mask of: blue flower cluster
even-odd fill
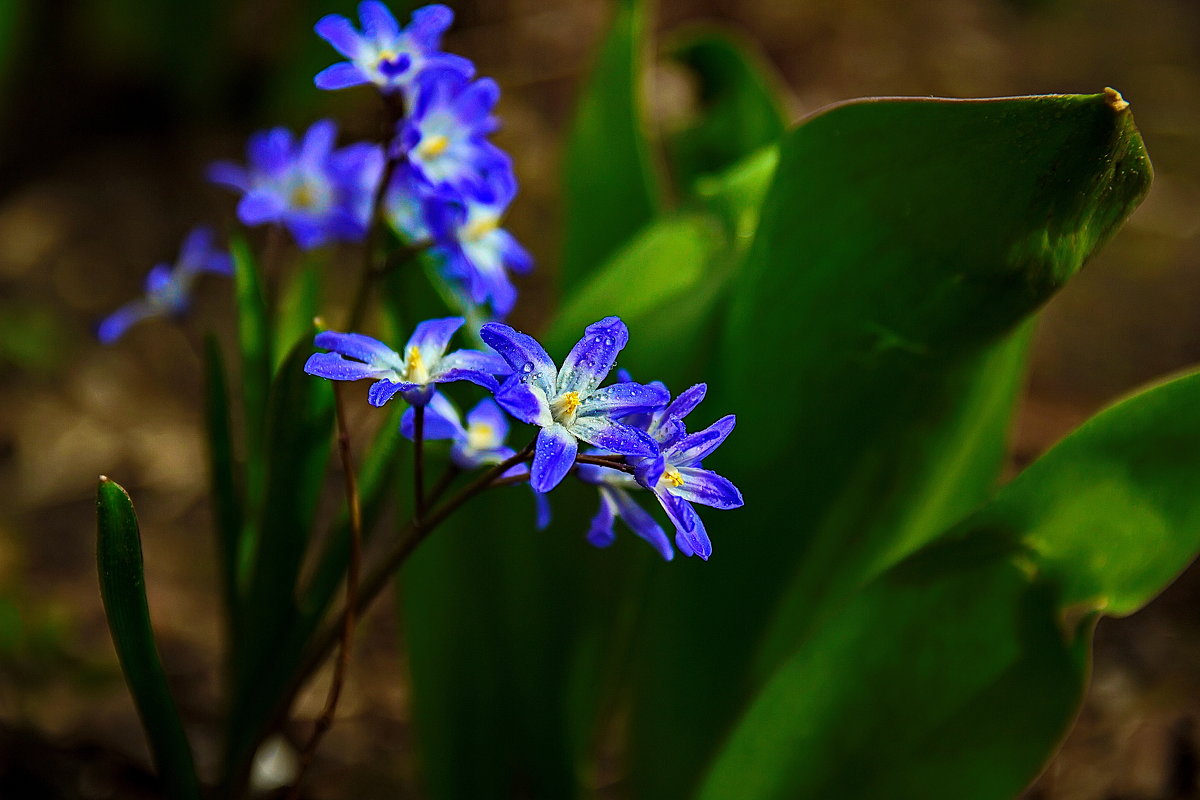
[[[673,400],[662,383],[638,384],[623,374],[618,382],[602,387],[630,335],[619,317],[608,317],[590,325],[559,367],[534,338],[498,321],[482,325],[479,336],[496,354],[464,349],[445,354],[451,337],[465,322],[461,317],[420,323],[401,354],[362,334],[325,332],[318,335],[314,344],[329,351],[312,355],[304,368],[312,375],[335,380],[373,379],[368,401],[378,407],[398,393],[412,405],[425,407],[423,438],[451,440],[451,460],[462,469],[506,463],[517,454],[505,441],[509,426],[500,409],[517,420],[539,428],[529,468],[517,462],[505,475],[511,477],[527,475],[532,488],[539,496],[554,490],[570,472],[599,489],[601,504],[587,539],[599,547],[614,541],[614,520],[619,517],[667,560],[675,554],[663,529],[633,498],[631,492],[643,490],[653,493],[675,528],[675,546],[682,553],[708,559],[712,545],[693,503],[729,510],[743,505],[740,492],[730,481],[702,465],[732,431],[736,420],[731,414],[697,433],[688,433],[685,420],[704,397],[705,385],[696,385]],[[467,380],[493,393],[470,412],[465,426],[455,406],[435,389],[438,384]],[[410,408],[402,420],[402,434],[413,438],[417,418]],[[580,443],[592,447],[580,455]]]
[[[362,143],[334,150],[335,129],[329,121],[316,123],[296,146],[288,130],[276,129],[251,137],[246,168],[222,162],[210,169],[211,180],[242,192],[237,215],[245,225],[276,223],[286,226],[301,248],[308,249],[335,241],[362,242],[372,222],[380,183],[387,176],[380,209],[391,227],[411,245],[429,249],[464,308],[489,307],[494,316],[503,317],[512,309],[517,294],[509,273],[526,273],[533,265],[528,252],[499,225],[518,188],[510,158],[487,139],[499,125],[493,114],[500,90],[492,79],[474,79],[474,65],[467,59],[440,51],[440,39],[454,18],[446,6],[431,5],[416,10],[404,28],[381,2],[366,0],[359,5],[360,32],[348,18],[333,14],[320,19],[314,30],[347,59],[323,70],[315,78],[316,87],[332,90],[367,84],[374,85],[397,111],[392,139],[382,146]]]
[[[389,140],[378,143],[360,142],[337,148],[337,125],[331,120],[320,120],[298,136],[282,126],[256,133],[248,140],[245,165],[222,160],[209,166],[208,180],[240,193],[236,216],[245,226],[276,225],[286,229],[300,249],[310,250],[337,242],[363,243],[379,217],[410,247],[425,251],[434,259],[461,309],[500,319],[509,314],[518,296],[511,276],[532,270],[532,257],[501,224],[518,188],[510,158],[487,138],[499,127],[494,112],[500,90],[493,79],[477,79],[471,60],[441,51],[441,39],[455,17],[445,5],[429,5],[414,11],[407,26],[401,26],[386,6],[376,0],[364,0],[358,7],[359,25],[336,13],[318,20],[314,31],[346,58],[315,75],[315,86],[326,91],[371,84],[382,94],[391,113]],[[147,285],[147,298],[124,308],[105,321],[100,339],[111,343],[137,319],[186,309],[191,272],[183,271],[167,284],[160,269]]]

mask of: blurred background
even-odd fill
[[[189,719],[201,766],[215,756],[204,725],[217,706],[218,626],[200,422],[200,375],[191,330],[151,321],[107,349],[92,336],[95,321],[139,292],[144,273],[156,262],[173,260],[182,236],[195,222],[229,223],[232,199],[203,181],[204,165],[216,158],[242,159],[247,134],[269,124],[299,127],[326,115],[340,120],[346,140],[373,135],[376,109],[371,91],[318,92],[310,77],[337,57],[310,29],[325,12],[352,13],[347,0],[194,0],[0,0],[0,631],[0,797],[136,797],[147,791],[145,746],[105,628],[94,571],[94,484],[101,472],[121,480],[136,497],[142,521],[150,601],[167,665]],[[660,0],[656,27],[662,40],[682,24],[720,20],[758,43],[785,90],[794,119],[836,100],[869,95],[989,96],[1119,89],[1131,103],[1156,168],[1154,189],[1126,227],[1042,314],[1027,392],[1013,438],[1014,472],[1110,399],[1200,359],[1200,98],[1200,2],[1172,0]],[[1200,569],[1193,568],[1142,613],[1099,624],[1092,686],[1077,725],[1028,797],[1040,800],[1165,800],[1200,797]],[[459,19],[445,46],[472,59],[502,86],[500,145],[512,153],[523,187],[508,224],[538,259],[539,271],[526,284],[516,323],[535,327],[554,298],[559,157],[577,89],[612,9],[606,0],[469,0],[453,3]],[[392,609],[381,603],[364,623],[341,712],[308,784],[312,798],[396,798],[420,792],[409,762],[405,687]],[[697,108],[694,87],[683,70],[661,61],[646,88],[654,125],[662,132],[681,126]],[[202,285],[196,316],[220,326],[230,322],[229,284],[213,279]],[[315,715],[325,688],[317,685],[301,710]]]

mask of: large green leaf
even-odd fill
[[[159,773],[171,797],[198,800],[201,795],[189,744],[157,650],[146,597],[141,542],[137,519],[129,496],[121,486],[105,477],[101,477],[97,492],[98,531],[97,554],[100,586],[106,617],[125,679],[133,697]]]
[[[642,65],[645,58],[646,9],[640,0],[622,0],[582,95],[567,144],[564,163],[564,199],[566,211],[562,272],[564,286],[570,289],[601,264],[617,248],[650,221],[661,205],[658,174],[646,135],[641,91]]]
[[[673,570],[655,585],[641,651],[645,656],[635,698],[631,748],[638,794],[660,798],[685,796],[746,695],[814,622],[859,584],[933,535],[989,489],[1020,354],[997,352],[1003,338],[1068,279],[1145,194],[1150,168],[1130,114],[1114,94],[970,101],[874,100],[840,105],[810,119],[785,138],[751,251],[735,285],[734,304],[705,418],[737,412],[739,428],[710,465],[744,487],[746,508],[706,517],[716,546],[711,562]],[[963,449],[962,436],[973,437],[980,447]],[[986,423],[973,418],[987,408]]]
[[[708,778],[702,797],[723,797],[732,785],[743,798],[823,796],[835,787],[847,796],[901,798],[1010,798],[1032,777],[1064,730],[1082,689],[1083,669],[1066,669],[1064,646],[1082,668],[1090,625],[1063,642],[1054,629],[1068,620],[1093,619],[1096,611],[1128,615],[1144,605],[1194,558],[1200,548],[1200,505],[1192,490],[1200,465],[1200,373],[1193,373],[1117,403],[1089,421],[1036,462],[946,537],[873,583],[804,640],[772,676],[739,723]],[[1001,570],[1007,590],[998,590],[990,575]]]
[[[682,35],[669,54],[694,73],[698,83],[700,110],[698,121],[673,135],[668,143],[672,167],[677,183],[690,188],[699,177],[723,171],[759,149],[777,141],[786,131],[786,123],[778,96],[778,80],[754,45],[718,28],[705,27]]]

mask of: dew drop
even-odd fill
[[[527,362],[522,366],[522,371],[527,374],[533,371],[534,366],[531,362]]]

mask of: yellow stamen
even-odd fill
[[[428,376],[425,363],[418,347],[414,346],[410,346],[407,351],[406,357],[404,377],[410,382],[417,383],[426,383]]]
[[[308,184],[301,184],[294,189],[291,194],[291,202],[294,207],[306,208],[312,206],[316,199],[315,193]]]
[[[498,228],[500,220],[497,216],[490,215],[479,218],[471,222],[465,227],[464,234],[464,238],[471,240],[477,240],[482,238]]]
[[[673,487],[680,487],[684,485],[684,480],[681,474],[675,469],[668,468],[664,473],[664,479],[668,481]]]
[[[476,450],[489,449],[493,444],[495,436],[492,426],[485,424],[477,424],[469,427],[467,433],[468,443],[469,447]]]
[[[560,398],[560,403],[564,414],[571,414],[575,412],[581,404],[581,400],[578,392],[572,391],[565,394]]]
[[[439,134],[423,138],[417,148],[418,153],[422,158],[429,159],[437,158],[447,149],[450,143],[448,137]]]

